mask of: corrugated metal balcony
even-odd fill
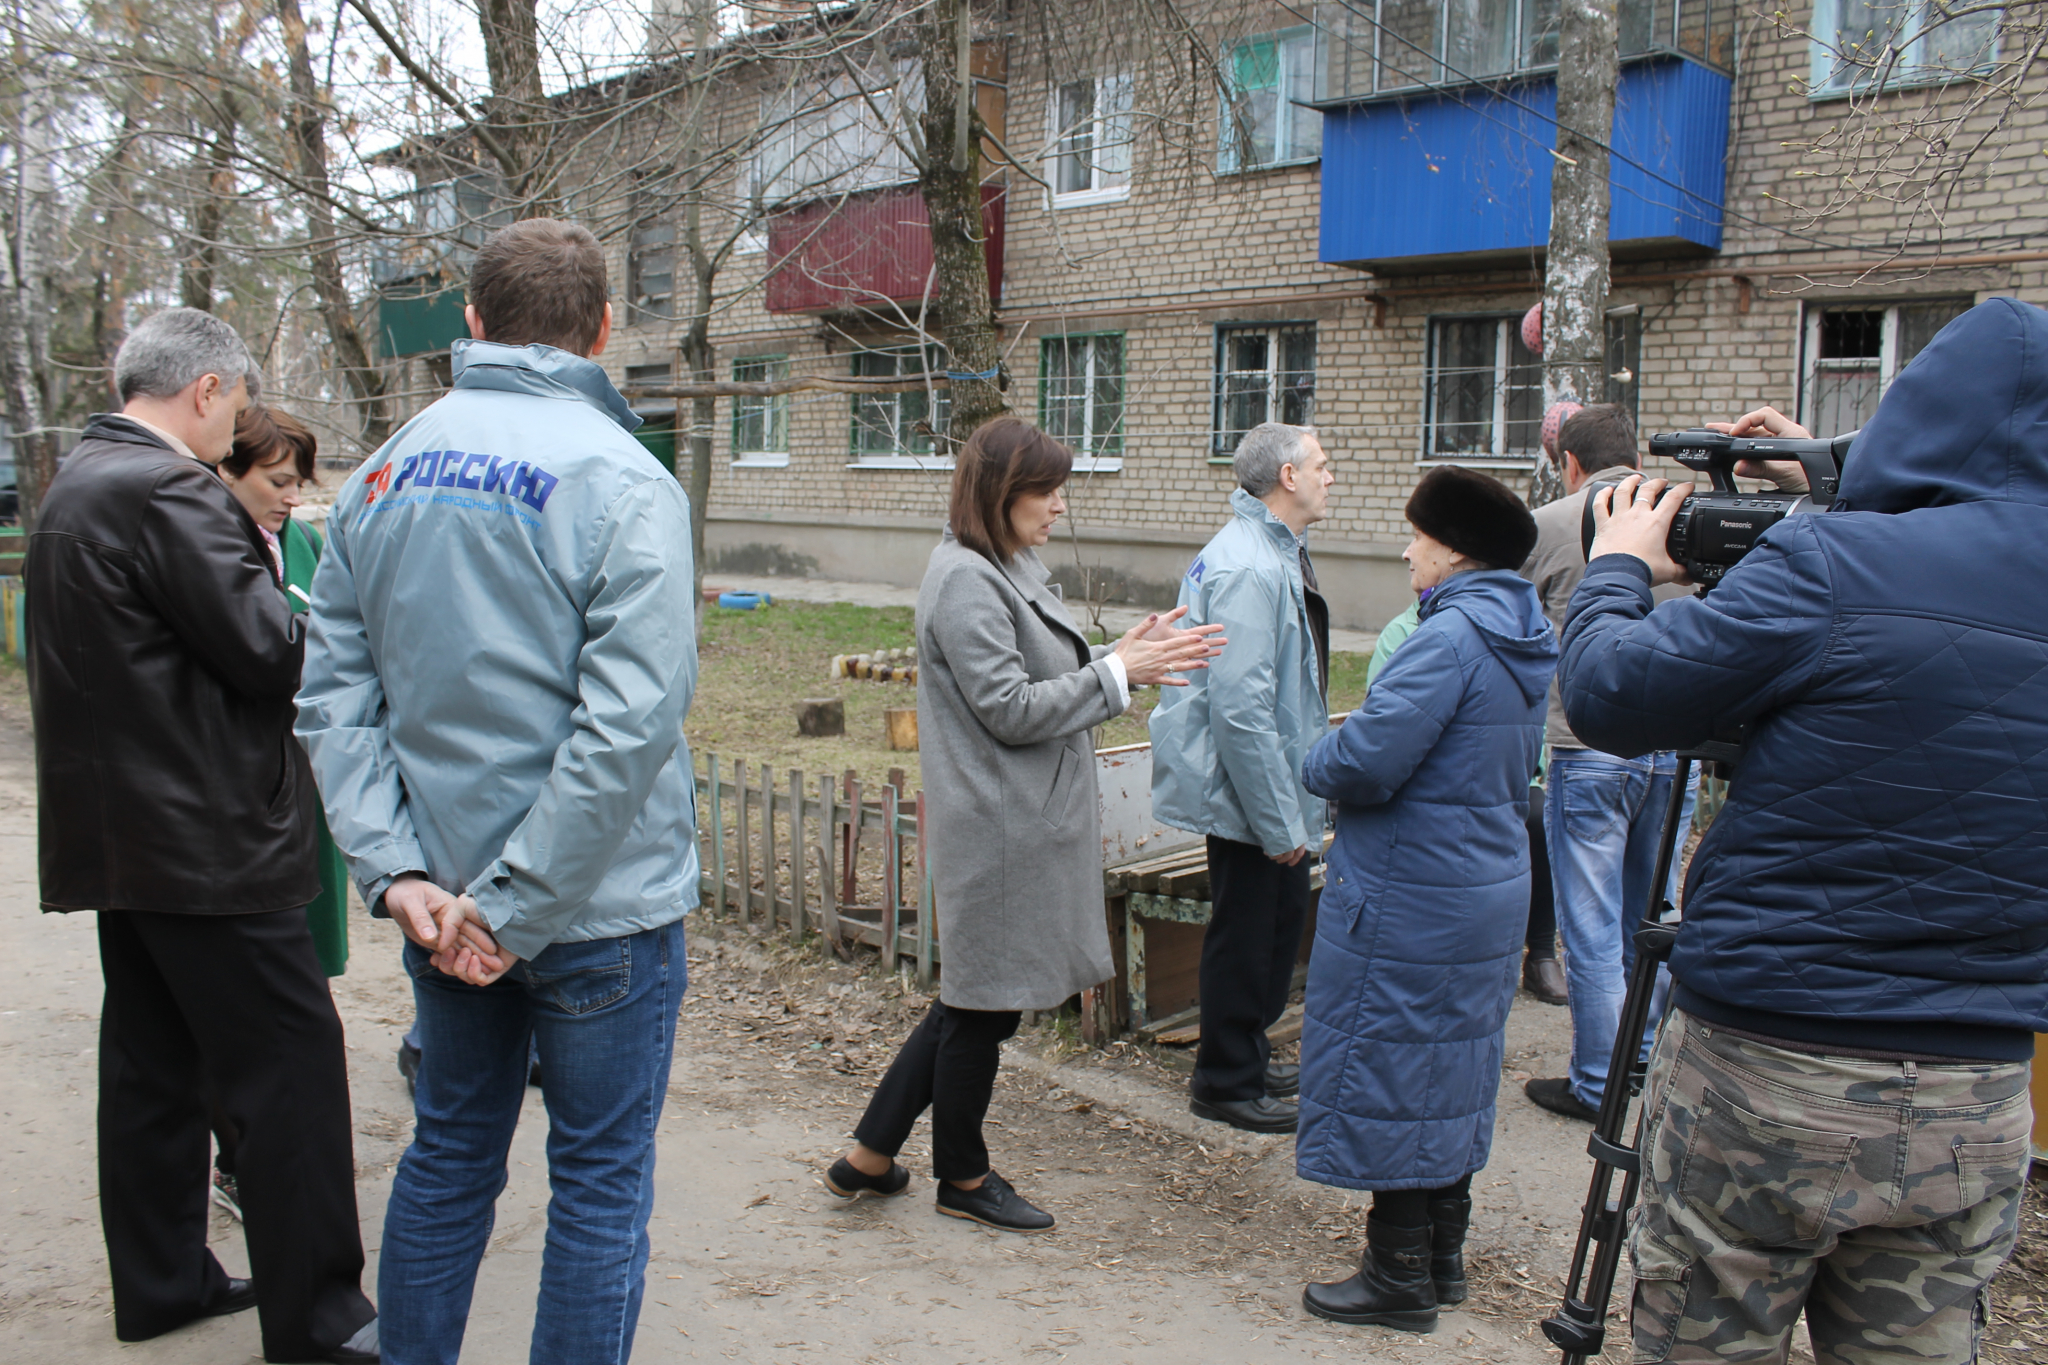
[[[768,222],[770,272],[766,283],[766,306],[770,312],[820,313],[897,304],[912,312],[928,292],[932,258],[928,216],[916,185],[903,185],[805,204],[774,215]],[[1000,300],[1003,258],[1004,186],[986,183],[982,188],[985,247],[992,299]]]
[[[1521,258],[1548,242],[1556,89],[1554,76],[1542,75],[1499,85],[1430,89],[1350,103],[1316,101],[1324,109],[1320,257],[1324,263],[1409,271],[1486,265],[1493,256]],[[1701,254],[1720,250],[1731,84],[1727,74],[1670,51],[1626,62],[1618,82],[1611,168],[1610,240],[1617,256]]]

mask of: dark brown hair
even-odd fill
[[[583,226],[555,219],[537,218],[517,222],[492,234],[478,251],[468,277],[468,302],[476,307],[486,340],[511,345],[545,344],[587,357],[598,338],[609,293],[603,252],[594,236]]]
[[[1013,505],[1023,496],[1050,493],[1065,484],[1072,470],[1073,453],[1067,446],[1019,418],[1004,416],[989,420],[969,437],[956,456],[950,503],[950,526],[957,541],[1001,566],[1022,548],[1009,518]]]
[[[1561,426],[1558,438],[1558,463],[1561,470],[1565,452],[1576,456],[1583,472],[1589,475],[1614,467],[1637,467],[1640,463],[1635,425],[1620,405],[1603,403],[1586,406],[1570,416]]]
[[[221,471],[237,478],[245,477],[251,469],[291,458],[298,475],[303,480],[316,481],[317,439],[305,425],[289,414],[258,404],[245,409],[237,418],[231,453],[218,464]]]

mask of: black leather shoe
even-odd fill
[[[1525,1083],[1525,1092],[1531,1100],[1541,1108],[1566,1117],[1592,1123],[1598,1120],[1598,1110],[1584,1105],[1573,1092],[1568,1078],[1537,1078]]]
[[[331,1365],[380,1365],[381,1359],[377,1319],[373,1318],[343,1344],[322,1358]]]
[[[1357,1325],[1379,1325],[1419,1333],[1434,1332],[1439,1312],[1431,1278],[1431,1228],[1396,1228],[1368,1216],[1368,1243],[1358,1274],[1335,1284],[1312,1283],[1304,1288],[1303,1305],[1310,1313],[1328,1320]]]
[[[1427,1208],[1431,1224],[1431,1275],[1437,1303],[1442,1308],[1462,1303],[1469,1293],[1462,1255],[1462,1249],[1468,1228],[1472,1202],[1469,1198],[1443,1198],[1429,1200]]]
[[[948,1181],[938,1182],[937,1210],[944,1215],[973,1221],[1002,1230],[1026,1233],[1047,1232],[1056,1225],[1054,1217],[1022,1197],[997,1173],[991,1170],[975,1189],[964,1190]]]
[[[852,1201],[865,1193],[885,1197],[901,1193],[909,1184],[911,1177],[907,1169],[892,1161],[890,1169],[881,1176],[868,1176],[843,1157],[834,1162],[824,1177],[824,1182],[830,1193]]]
[[[1293,1099],[1299,1094],[1299,1064],[1269,1063],[1266,1068],[1264,1080],[1266,1096],[1275,1099]]]
[[[1298,1106],[1294,1100],[1273,1098],[1269,1095],[1253,1100],[1215,1100],[1191,1099],[1189,1111],[1198,1117],[1227,1124],[1244,1131],[1277,1134],[1296,1132],[1298,1125]]]
[[[1525,957],[1522,977],[1523,987],[1542,1003],[1557,1006],[1569,1004],[1566,978],[1560,962],[1555,956],[1541,957],[1531,955]]]
[[[252,1280],[247,1279],[229,1278],[225,1291],[215,1302],[202,1310],[199,1316],[208,1318],[232,1315],[255,1307],[257,1302]]]

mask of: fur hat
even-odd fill
[[[1405,515],[1416,529],[1460,553],[1495,569],[1520,569],[1537,542],[1538,533],[1532,515],[1521,499],[1494,478],[1459,466],[1441,466],[1429,472],[1420,482],[1405,507]]]

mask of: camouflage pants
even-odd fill
[[[1636,1362],[1784,1362],[1796,1322],[1804,1312],[1818,1365],[1974,1361],[1987,1307],[1987,1283],[2014,1245],[2031,1125],[2027,1064],[1936,1065],[1819,1055],[1780,1049],[1732,1036],[1674,1009],[1657,1045],[1647,1083],[1646,1172],[1630,1243],[1636,1276],[1632,1323]]]

